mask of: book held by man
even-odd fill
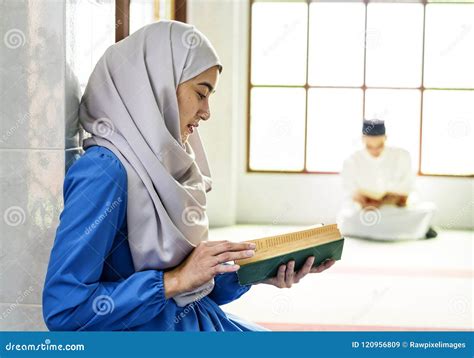
[[[295,261],[295,271],[300,270],[309,256],[315,256],[313,267],[317,266],[327,259],[340,260],[342,255],[344,240],[339,231],[336,224],[322,226],[314,226],[307,229],[282,234],[249,241],[256,244],[255,255],[250,258],[235,261],[240,267],[237,272],[240,285],[255,283],[276,276],[279,266],[293,260]]]
[[[401,196],[408,196],[408,194],[407,193],[387,192],[380,192],[363,189],[358,189],[358,193],[372,200],[381,201],[392,195]]]

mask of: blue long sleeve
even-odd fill
[[[144,331],[238,331],[259,330],[263,328],[235,316],[229,316],[218,306],[233,301],[249,290],[250,286],[240,286],[235,272],[216,276],[214,290],[198,302],[182,307],[177,306],[173,299],[166,299],[162,270],[135,271],[128,239],[127,214],[127,172],[113,152],[101,146],[93,146],[68,170],[64,183],[64,205],[50,257],[43,293],[43,314],[46,325],[52,331],[93,330],[110,331],[121,330]]]
[[[168,300],[164,297],[163,271],[151,270],[132,273],[125,278],[117,272],[117,279],[113,280],[103,276],[103,268],[108,265],[107,258],[111,251],[116,249],[112,244],[126,217],[127,178],[125,169],[118,159],[100,153],[82,157],[69,169],[64,182],[64,205],[50,258],[43,294],[43,314],[47,327],[51,330],[126,330],[144,324],[158,315],[163,310]]]
[[[240,297],[250,289],[251,285],[240,285],[236,272],[229,272],[231,273],[226,273],[215,276],[215,284],[214,288],[208,296],[213,300],[216,304],[221,305],[229,303],[234,300],[238,299]]]

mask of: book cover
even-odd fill
[[[342,255],[344,240],[335,224],[325,226],[313,227],[303,230],[260,239],[247,241],[256,243],[257,247],[254,256],[250,258],[234,261],[241,267],[237,272],[240,285],[243,285],[255,283],[276,276],[279,266],[286,263],[291,260],[295,260],[295,271],[299,270],[309,256],[315,256],[313,267],[320,265],[324,260],[329,259],[340,260]]]
[[[359,194],[360,194],[370,199],[380,201],[387,197],[387,196],[391,194],[403,196],[408,196],[408,194],[407,193],[399,192],[379,192],[362,189],[358,190]]]

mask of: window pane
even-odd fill
[[[361,3],[311,3],[310,8],[309,67],[309,84],[321,86],[363,86],[364,57],[365,4]]]
[[[474,91],[444,91],[433,90],[424,92],[423,111],[422,173],[432,174],[474,175],[474,162],[473,158],[474,148],[473,122],[474,118]]]
[[[130,34],[149,24],[156,22],[158,20],[171,20],[174,5],[174,1],[170,0],[130,0]],[[192,7],[192,3],[188,4]]]
[[[354,144],[360,139],[362,124],[363,91],[359,89],[310,89],[308,95],[308,120],[307,169],[311,171],[328,172],[335,172],[341,170],[343,161],[347,157],[351,154],[354,149]]]
[[[366,97],[365,118],[370,119],[380,119],[385,121],[387,138],[387,144],[408,150],[411,156],[412,164],[414,170],[418,171],[419,151],[420,119],[421,108],[421,92],[418,90],[374,90],[366,90]]]
[[[71,15],[74,21],[70,21],[67,25],[70,29],[67,30],[75,34],[74,45],[77,50],[74,52],[73,71],[77,76],[82,93],[84,91],[91,73],[95,65],[107,48],[115,42],[115,13],[114,11],[115,5],[110,2],[90,2],[81,2],[74,6],[74,10]]]
[[[253,84],[303,85],[306,81],[306,60],[307,38],[307,3],[254,3],[252,7],[252,67],[251,80]]]
[[[130,28],[129,33],[131,34],[144,26],[156,21],[154,17],[154,0],[130,0]]]
[[[450,5],[436,4],[434,5],[427,5],[426,12],[425,55],[425,66],[424,83],[425,87],[446,88],[474,88],[474,6],[454,4]]]
[[[302,170],[304,166],[305,110],[305,90],[300,88],[253,88],[251,92],[250,163],[251,170]]]
[[[423,21],[423,5],[415,3],[368,3],[367,15],[366,85],[371,86],[394,87],[421,87],[422,53]]]

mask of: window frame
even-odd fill
[[[417,171],[417,176],[435,177],[474,178],[474,174],[443,174],[425,173],[421,172],[423,136],[423,103],[425,90],[435,90],[454,91],[458,90],[473,91],[474,88],[446,88],[424,87],[425,42],[426,22],[426,5],[449,4],[470,4],[474,7],[474,3],[460,0],[455,1],[445,0],[427,1],[429,0],[413,0],[399,1],[405,3],[418,3],[423,5],[423,21],[421,75],[421,86],[412,88],[404,87],[380,87],[366,86],[366,58],[367,48],[364,46],[363,71],[363,82],[362,86],[312,86],[308,84],[309,55],[310,13],[309,8],[311,3],[322,2],[331,2],[327,0],[311,0],[299,1],[307,4],[308,8],[307,15],[307,22],[306,77],[304,85],[256,85],[252,84],[251,76],[252,64],[252,12],[253,4],[259,2],[273,2],[277,3],[279,1],[250,0],[249,7],[249,18],[248,45],[247,110],[246,157],[246,173],[293,174],[324,174],[337,175],[341,172],[323,171],[312,171],[307,169],[307,146],[308,142],[307,138],[308,118],[308,97],[309,89],[313,88],[362,89],[363,95],[362,113],[365,117],[366,90],[371,89],[402,90],[419,90],[421,94],[420,112],[419,119],[420,126]],[[253,169],[250,166],[250,153],[251,109],[251,93],[253,88],[304,88],[306,93],[305,112],[305,117],[304,170],[275,170]],[[367,5],[370,3],[397,3],[397,1],[364,0],[346,0],[346,2],[354,2],[363,3],[365,7],[364,33],[367,34]]]
[[[115,36],[115,42],[118,42],[126,37],[130,35],[130,0],[115,0],[115,25],[116,29]],[[175,20],[180,21],[186,23],[187,19],[186,17],[187,7],[187,0],[172,0],[172,16]],[[155,4],[155,8],[157,8],[159,4],[159,0],[153,0]]]

